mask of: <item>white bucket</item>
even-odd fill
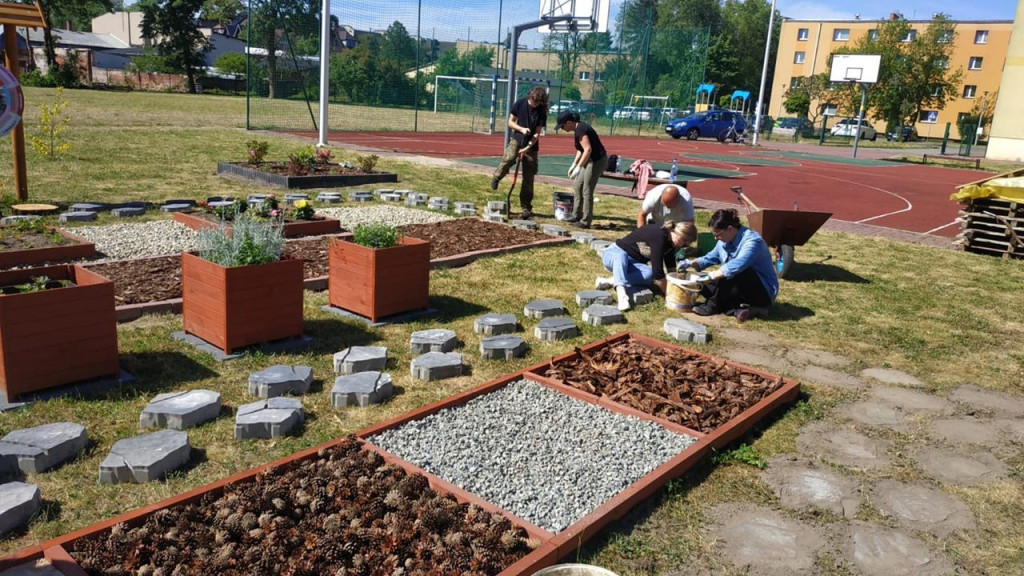
[[[553,212],[556,220],[563,221],[570,219],[572,215],[574,202],[571,194],[555,192],[553,195]]]
[[[668,277],[668,282],[666,286],[666,294],[665,299],[666,307],[673,310],[686,312],[690,311],[697,302],[700,289],[700,285],[697,281],[683,277],[683,273],[671,273],[667,275]]]
[[[596,566],[581,564],[562,564],[540,570],[531,576],[618,576],[617,574],[606,569]]]

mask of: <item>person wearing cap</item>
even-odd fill
[[[494,172],[490,184],[491,190],[497,190],[499,181],[506,175],[517,161],[521,162],[522,180],[519,197],[522,210],[521,219],[529,219],[533,216],[532,203],[534,192],[534,178],[538,170],[538,154],[541,131],[547,125],[548,95],[544,86],[533,86],[526,97],[516,101],[511,108],[507,126],[512,130],[512,136],[501,160]]]
[[[687,189],[681,184],[662,184],[654,187],[646,193],[640,211],[637,216],[636,224],[638,228],[648,223],[662,224],[668,220],[679,222],[694,222],[694,209],[692,199]]]
[[[574,143],[576,154],[567,174],[573,182],[573,212],[568,221],[581,228],[589,228],[593,217],[593,199],[596,186],[608,163],[607,152],[597,134],[591,126],[581,121],[577,113],[566,110],[559,113],[556,126],[565,131],[574,133]]]

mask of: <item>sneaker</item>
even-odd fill
[[[631,309],[631,306],[628,294],[624,286],[616,286],[617,302],[617,306],[620,311],[626,311]]]
[[[524,209],[521,214],[521,219],[525,220],[529,220],[533,218],[534,214],[533,213],[530,209]]]
[[[739,323],[743,323],[753,318],[755,313],[749,308],[740,308],[735,314],[736,319]]]
[[[500,181],[496,178],[491,177],[493,178],[492,179],[490,183],[490,188],[493,190],[497,190],[499,182]]]
[[[574,227],[582,229],[590,229],[591,225],[588,223],[580,221],[577,221],[573,223]]]
[[[701,316],[710,316],[715,315],[719,313],[718,307],[712,302],[709,301],[702,304],[693,307],[692,310],[696,315]]]
[[[595,290],[607,290],[613,286],[613,279],[605,277],[597,277],[595,281]]]

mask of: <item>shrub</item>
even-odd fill
[[[71,121],[71,117],[65,114],[70,103],[63,98],[63,88],[58,86],[55,90],[53,103],[49,105],[44,103],[39,106],[40,114],[35,133],[30,136],[29,141],[34,151],[42,157],[49,160],[55,159],[61,154],[70,150],[71,144],[65,140],[64,134]]]
[[[315,155],[316,163],[322,165],[329,164],[332,157],[332,152],[329,148],[323,147],[319,147],[315,149]]]
[[[365,156],[361,155],[357,155],[355,161],[359,170],[366,173],[372,173],[379,158],[377,155],[371,155]]]
[[[215,229],[205,229],[198,232],[197,238],[200,257],[219,265],[228,267],[264,264],[280,260],[285,242],[282,223],[279,219],[263,220],[241,213],[235,219],[229,235],[228,227],[223,222]]]
[[[313,168],[316,163],[316,152],[314,147],[311,145],[297,151],[289,156],[288,165],[288,172],[292,175],[305,175]]]
[[[252,165],[258,166],[263,163],[269,149],[269,143],[266,141],[254,140],[249,140],[246,144],[247,150],[247,162]]]
[[[402,234],[393,226],[379,223],[373,224],[361,224],[356,226],[353,232],[353,242],[360,245],[372,248],[386,248],[398,245]]]

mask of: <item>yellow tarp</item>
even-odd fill
[[[975,198],[986,198],[993,197],[1018,202],[1024,202],[1024,177],[1006,177],[1004,178],[994,178],[979,185],[971,185],[963,188],[951,195],[950,200],[963,201]]]

